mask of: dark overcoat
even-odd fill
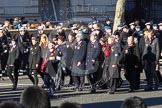
[[[38,44],[33,46],[30,48],[29,62],[29,69],[38,69],[40,66],[41,54],[41,49],[39,45]],[[38,68],[36,68],[36,64],[40,65],[39,66]]]
[[[86,54],[86,46],[87,46],[85,41],[83,40],[79,43],[77,43],[76,47],[75,47],[73,59],[72,72],[72,76],[83,76],[85,73],[85,68]],[[77,66],[78,62],[82,63],[79,65],[81,66]]]
[[[110,59],[109,67],[108,71],[109,69],[108,73],[109,71],[109,77],[112,78],[119,78],[118,64],[119,55],[118,48],[118,47],[114,45],[111,47],[111,51],[109,59]],[[115,65],[115,67],[112,66]]]
[[[86,74],[90,74],[96,72],[99,66],[99,56],[101,51],[101,47],[98,41],[92,42],[90,41],[88,44],[87,48],[86,63]],[[93,59],[95,62],[92,62]]]
[[[19,64],[19,59],[20,51],[18,46],[16,44],[16,46],[12,48],[12,46],[10,50],[8,59],[7,64],[8,65],[18,66]]]

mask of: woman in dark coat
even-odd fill
[[[30,50],[29,61],[29,74],[28,75],[30,79],[33,83],[34,85],[38,85],[38,75],[37,77],[39,70],[40,67],[41,63],[40,65],[41,55],[41,49],[37,42],[37,41],[36,37],[32,37],[32,46]],[[32,72],[34,72],[34,79],[32,76]]]
[[[57,68],[57,63],[58,65],[56,58],[56,50],[54,48],[54,43],[49,43],[48,47],[47,56],[46,58],[43,62],[41,66],[41,72],[44,73],[44,78],[45,86],[46,84],[48,88],[49,86],[50,91],[51,95],[52,93],[52,96],[55,90],[55,80]]]
[[[11,50],[10,48],[9,56],[7,62],[7,73],[9,77],[13,84],[13,89],[11,90],[16,90],[17,87],[18,77],[19,61],[19,58],[20,52],[19,48],[17,44],[17,40],[16,39],[12,39],[11,43],[12,45]],[[13,71],[14,75],[12,75],[12,73]]]
[[[84,84],[85,67],[86,53],[86,43],[83,39],[83,34],[80,33],[76,35],[77,40],[77,44],[74,51],[73,61],[72,70],[72,74],[75,85],[75,89],[81,91],[82,91]]]
[[[109,74],[108,70],[110,61],[110,55],[111,51],[112,43],[107,42],[109,43],[107,44],[105,49],[104,52],[105,57],[104,61],[102,65],[103,69],[103,72],[102,77],[104,81],[103,84],[104,82],[107,86],[108,88],[109,84]]]

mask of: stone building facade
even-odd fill
[[[18,16],[24,16],[28,19],[30,20],[37,19],[45,21],[65,21],[69,20],[76,21],[89,21],[92,16],[96,16],[99,20],[103,20],[108,17],[109,18],[113,20],[115,13],[115,9],[117,0],[0,0],[0,20],[6,18],[8,18]],[[136,18],[150,19],[154,19],[161,20],[162,18],[162,4],[161,0],[126,0],[126,5],[125,9],[126,11],[125,16],[126,20],[130,20],[130,21]]]

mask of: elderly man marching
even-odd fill
[[[83,90],[85,75],[84,77],[85,73],[85,68],[86,52],[86,48],[87,44],[86,43],[83,39],[83,34],[79,33],[76,35],[76,37],[77,43],[75,47],[73,59],[72,70],[72,75],[75,86],[75,90],[77,91],[81,91]]]
[[[109,64],[108,70],[110,82],[109,88],[109,92],[107,93],[111,94],[115,94],[114,93],[116,90],[117,79],[118,79],[120,75],[119,76],[118,64],[119,54],[118,47],[114,44],[115,38],[116,37],[112,36],[108,38],[108,43],[112,45],[111,48],[109,59],[110,59]]]
[[[96,73],[99,65],[99,61],[98,61],[101,50],[100,44],[97,40],[97,34],[94,32],[92,32],[90,36],[90,40],[87,47],[86,63],[86,73],[85,73],[87,76],[87,78],[91,86],[91,90],[90,93],[94,93],[96,91],[95,87],[95,83]]]

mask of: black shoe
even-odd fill
[[[134,89],[129,89],[128,92],[134,92]]]
[[[1,76],[0,79],[0,81],[3,81],[4,80]]]
[[[79,92],[84,90],[81,88],[78,89]]]
[[[152,91],[154,89],[152,88],[146,88],[143,90],[148,91]]]
[[[114,94],[114,92],[112,91],[110,91],[109,94]]]
[[[16,90],[17,88],[17,87],[13,85],[13,86],[12,90]]]
[[[44,84],[43,83],[41,87],[44,88],[49,88]]]
[[[61,90],[61,89],[62,88],[58,87],[54,90],[58,91]]]
[[[95,93],[96,91],[97,90],[93,89],[89,92],[91,93]]]
[[[116,87],[118,88],[121,87],[121,86],[123,82],[122,78],[121,80],[120,78],[119,82],[118,82]]]
[[[158,86],[154,88],[154,90],[158,90]]]

